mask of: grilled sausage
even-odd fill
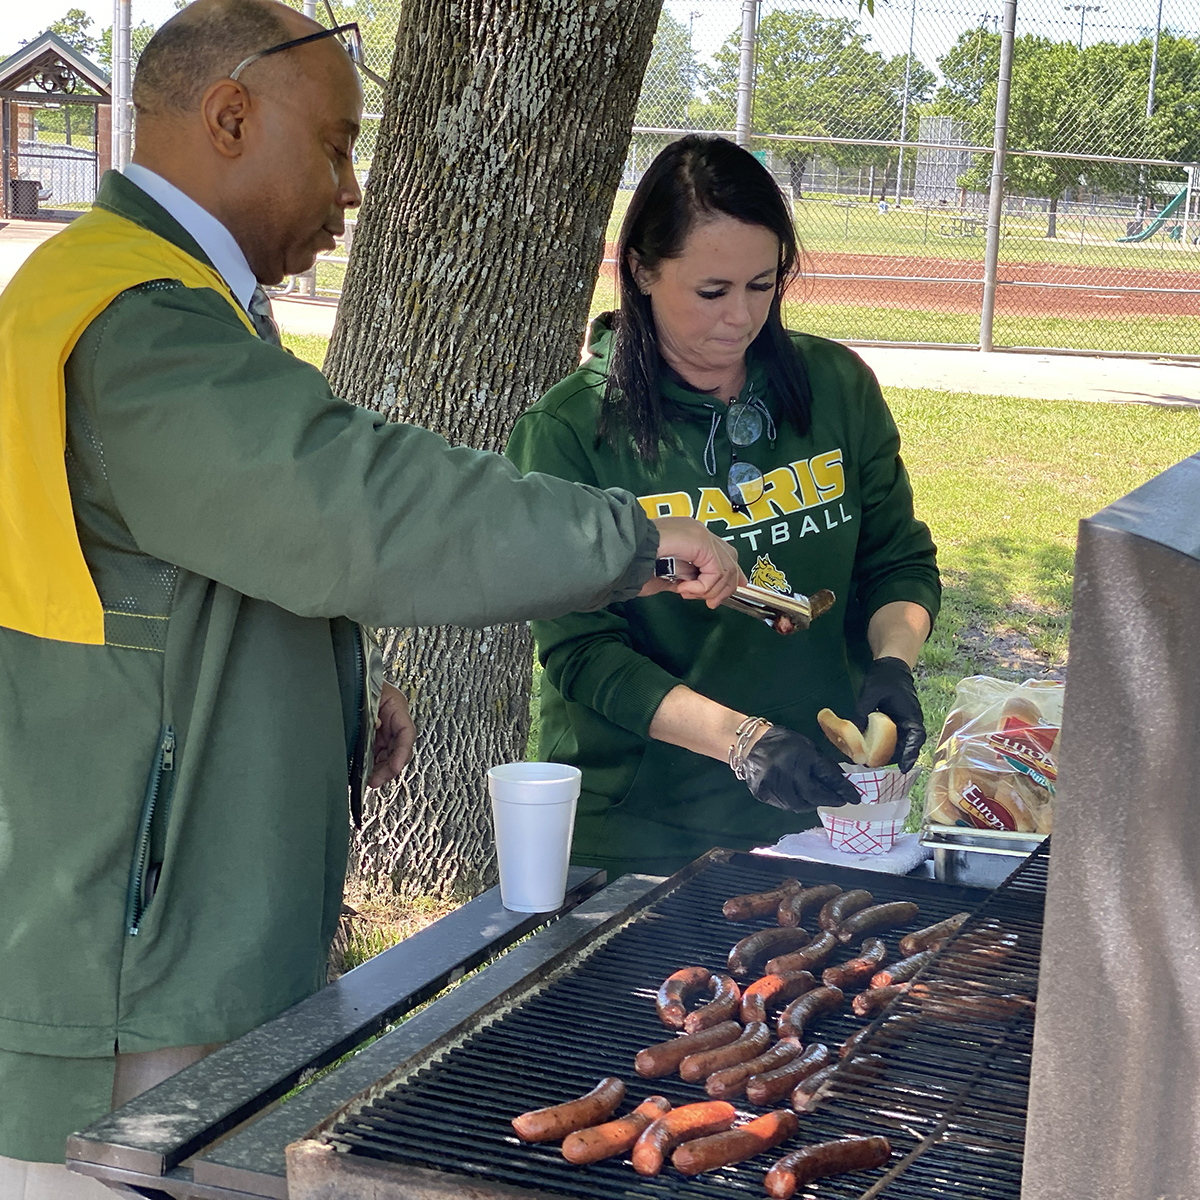
[[[845,991],[868,982],[887,959],[887,945],[881,938],[868,938],[863,941],[859,956],[841,965],[826,968],[822,975],[822,982],[827,986],[836,986]]]
[[[607,1077],[586,1095],[566,1103],[527,1112],[513,1119],[511,1123],[520,1140],[534,1143],[561,1139],[571,1132],[601,1123],[611,1116],[624,1098],[625,1084],[617,1077]]]
[[[792,1037],[803,1041],[804,1028],[808,1022],[825,1013],[837,1010],[843,1004],[844,994],[839,988],[822,986],[802,995],[788,1005],[780,1015],[777,1028],[780,1037]]]
[[[872,989],[881,989],[910,981],[935,957],[937,950],[930,949],[918,953],[904,959],[878,972],[872,977],[870,985]]]
[[[857,1170],[870,1169],[884,1165],[891,1156],[890,1142],[884,1137],[852,1137],[806,1147],[788,1154],[776,1162],[765,1175],[764,1184],[767,1194],[775,1200],[789,1200],[799,1187],[826,1176]]]
[[[734,945],[728,956],[729,970],[738,975],[756,975],[760,973],[763,962],[768,958],[797,950],[810,942],[810,936],[804,929],[796,927],[784,928],[773,927],[751,934]]]
[[[771,915],[775,913],[781,900],[790,892],[798,889],[802,886],[799,881],[793,878],[783,880],[778,888],[770,891],[736,896],[725,901],[722,911],[725,918],[733,922],[744,922]]]
[[[673,1152],[672,1164],[682,1175],[692,1175],[723,1166],[732,1165],[774,1148],[799,1132],[799,1120],[793,1112],[782,1110],[765,1114],[745,1124],[718,1134],[686,1142]]]
[[[796,971],[781,975],[765,975],[746,987],[742,992],[741,1017],[744,1024],[755,1020],[766,1021],[769,1008],[786,1000],[790,1000],[817,986],[815,977],[809,971]]]
[[[815,971],[820,969],[837,948],[838,942],[835,934],[827,931],[819,934],[800,950],[770,959],[766,964],[766,974],[783,974],[802,970]]]
[[[1019,1015],[1034,1016],[1037,1004],[1031,997],[1017,993],[996,994],[972,990],[967,985],[940,981],[930,983],[921,982],[911,985],[912,996],[922,1002],[922,1014],[939,1020],[979,1020],[1003,1022]]]
[[[859,994],[853,998],[851,1006],[854,1013],[859,1016],[872,1018],[884,1009],[895,997],[908,991],[910,985],[906,982],[894,985],[874,987]]]
[[[802,1048],[797,1041],[786,1039],[777,1043],[764,1053],[755,1058],[710,1074],[705,1085],[706,1094],[715,1099],[730,1099],[744,1093],[747,1081],[753,1076],[768,1073],[784,1065],[799,1056]]]
[[[742,1035],[742,1029],[735,1021],[729,1021],[695,1034],[681,1036],[646,1048],[638,1052],[635,1058],[635,1069],[638,1075],[644,1078],[657,1078],[673,1073],[685,1057],[732,1043]]]
[[[639,1136],[633,1147],[632,1160],[635,1171],[644,1176],[656,1175],[661,1171],[666,1155],[683,1142],[711,1135],[727,1129],[733,1124],[736,1116],[733,1106],[724,1101],[706,1101],[678,1107],[653,1121]]]
[[[738,1039],[723,1046],[689,1055],[681,1061],[679,1069],[680,1077],[686,1082],[699,1082],[716,1072],[756,1057],[766,1049],[771,1040],[770,1029],[763,1023],[753,1023],[746,1027]]]
[[[1018,946],[1018,936],[1015,932],[1006,930],[1000,922],[992,920],[987,922],[959,937],[947,953],[946,968],[969,972],[984,966],[990,967],[1006,960]]]
[[[817,1093],[840,1066],[840,1062],[835,1062],[802,1080],[792,1093],[791,1104],[796,1112],[811,1111],[818,1106]],[[865,1055],[857,1058],[848,1070],[848,1075],[852,1078],[868,1079],[878,1074],[885,1062],[881,1055]]]
[[[886,929],[911,922],[919,914],[919,906],[912,902],[901,901],[874,905],[862,909],[848,917],[839,928],[837,935],[839,941],[843,944],[849,944],[869,934],[876,934]]]
[[[730,1019],[737,1019],[741,995],[738,985],[729,975],[713,975],[708,987],[714,998],[708,1003],[685,1017],[684,1028],[688,1034],[699,1032]]]
[[[692,995],[708,987],[713,976],[705,967],[693,966],[683,968],[669,976],[659,988],[656,1001],[657,1013],[664,1024],[673,1029],[683,1029],[687,1013],[687,1004]]]
[[[874,898],[871,892],[864,889],[855,889],[836,896],[826,902],[822,907],[818,916],[819,929],[833,931],[850,915],[874,903]]]
[[[908,956],[940,946],[944,941],[957,932],[970,916],[970,912],[960,912],[940,922],[909,934],[900,939],[899,947],[901,955]]]
[[[780,927],[795,927],[801,924],[804,913],[814,908],[818,908],[828,900],[841,894],[842,890],[837,884],[827,884],[801,889],[784,897],[780,902],[777,909],[777,922]]]
[[[788,1096],[803,1079],[833,1062],[833,1054],[827,1046],[818,1043],[810,1046],[789,1063],[772,1071],[751,1077],[746,1084],[746,1097],[752,1104],[767,1105],[775,1103]]]
[[[565,1159],[575,1165],[585,1165],[622,1154],[630,1150],[640,1135],[649,1124],[672,1109],[670,1102],[663,1097],[655,1095],[647,1098],[631,1114],[619,1119],[571,1133],[562,1143],[561,1151]]]

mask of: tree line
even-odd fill
[[[869,30],[857,19],[825,16],[812,10],[774,11],[762,18],[757,37],[754,128],[758,133],[884,141],[899,141],[907,107],[906,140],[914,140],[920,116],[949,116],[960,122],[966,144],[991,145],[1001,38],[986,21],[961,33],[948,51],[937,59],[937,74],[914,56],[889,56],[871,48]],[[1110,157],[1200,160],[1200,41],[1165,29],[1159,39],[1153,109],[1147,117],[1153,41],[1148,33],[1133,42],[1100,42],[1083,47],[1028,32],[1015,39],[1008,142],[1011,149],[1065,152]],[[636,117],[640,127],[732,129],[735,120],[740,30],[733,30],[707,66],[696,61],[687,27],[663,9]],[[1053,214],[1062,195],[1075,188],[1131,193],[1146,189],[1146,173],[1134,165],[1014,156],[1008,161],[1006,187],[1012,193],[1049,198]],[[806,164],[815,152],[839,166],[882,166],[885,178],[897,163],[895,148],[799,143],[782,150],[776,142],[776,154],[788,163],[796,193]],[[970,190],[987,190],[991,158],[981,156],[959,182]]]

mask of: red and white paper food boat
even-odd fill
[[[818,812],[823,825],[829,834],[832,848],[846,853],[861,854],[882,854],[891,850],[897,838],[902,832],[909,809],[908,798],[876,803],[864,803],[834,807],[819,807]]]

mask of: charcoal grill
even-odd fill
[[[765,864],[749,855],[717,853],[641,908],[623,928],[598,936],[525,996],[481,1018],[451,1046],[414,1058],[361,1094],[288,1153],[292,1200],[331,1196],[414,1197],[740,1197],[762,1193],[762,1175],[780,1152],[688,1180],[668,1167],[658,1178],[640,1178],[622,1158],[579,1169],[564,1162],[556,1145],[527,1146],[517,1142],[509,1122],[520,1111],[571,1099],[608,1074],[625,1078],[632,1102],[657,1091],[678,1105],[706,1098],[702,1086],[673,1078],[639,1081],[630,1065],[637,1050],[667,1036],[653,1009],[656,984],[683,964],[723,968],[730,945],[756,925],[733,925],[720,916],[724,898],[767,888],[798,864]],[[866,1070],[852,1059],[830,1080],[816,1110],[802,1118],[800,1145],[857,1133],[887,1135],[895,1152],[888,1168],[824,1180],[811,1193],[820,1197],[927,1197],[939,1195],[1002,1200],[1019,1197],[1033,1022],[1028,1007],[1002,1020],[930,1018],[918,1002],[902,997],[875,1021],[861,1052],[882,1057]],[[972,968],[974,994],[999,995],[1019,976],[1027,992],[1035,991],[1047,857],[1039,851],[996,893],[983,893],[916,880],[873,876],[868,884],[878,900],[916,899],[922,911],[914,924],[885,935],[894,954],[899,935],[969,907],[976,912],[959,937],[970,937],[983,921],[998,920],[1020,939],[1005,962]],[[837,1045],[868,1024],[847,1012],[820,1019],[805,1040]],[[963,959],[950,944],[921,977],[924,983],[959,984]],[[803,865],[803,880],[864,886],[860,872]],[[748,1118],[766,1110],[741,1101],[739,1114]],[[847,947],[833,961],[846,961],[856,950]]]

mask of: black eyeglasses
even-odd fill
[[[319,31],[312,34],[275,45],[254,53],[243,60],[230,73],[229,78],[236,82],[246,67],[264,58],[330,37],[337,37],[358,71],[380,87],[386,89],[387,81],[369,68],[366,64],[360,29],[355,21]],[[330,20],[334,19],[331,6],[326,0],[326,8],[330,15]]]
[[[774,425],[769,412],[755,396],[752,387],[747,402],[731,402],[726,414],[726,429],[731,445],[731,464],[727,479],[726,493],[732,504],[734,511],[743,513],[765,493],[765,480],[762,472],[756,465],[738,460],[737,449],[754,444],[766,430],[770,439],[774,438]]]

